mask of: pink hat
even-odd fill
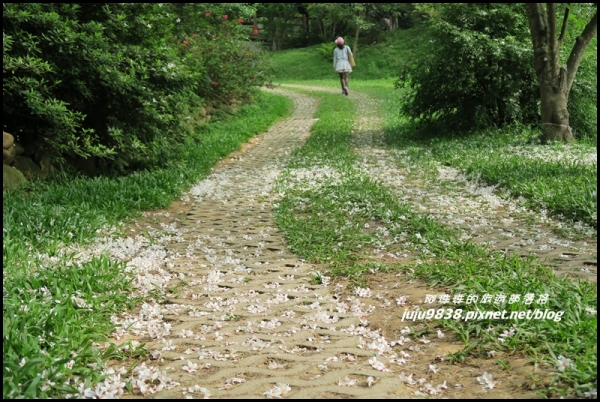
[[[338,37],[335,41],[335,43],[339,45],[343,45],[344,43],[344,39],[342,37]]]

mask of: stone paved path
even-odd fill
[[[566,238],[552,232],[566,225],[559,221],[518,206],[513,200],[504,199],[494,194],[494,187],[483,186],[470,182],[456,169],[439,165],[437,181],[428,180],[410,160],[405,151],[399,150],[391,151],[384,148],[377,103],[364,94],[352,90],[350,97],[358,100],[358,112],[353,143],[356,151],[362,161],[362,166],[370,177],[378,179],[397,193],[398,197],[413,205],[415,211],[432,216],[436,220],[461,230],[463,238],[486,244],[497,250],[516,253],[522,256],[534,255],[554,269],[555,273],[597,282],[597,241],[587,235],[580,239]],[[316,87],[308,87],[314,90],[326,90],[334,93],[338,91]]]
[[[193,187],[184,202],[188,204],[186,219],[168,225],[170,232],[179,233],[161,244],[164,267],[171,292],[162,304],[144,305],[133,315],[123,318],[123,323],[154,322],[158,325],[134,325],[133,330],[120,336],[144,342],[154,357],[142,366],[161,374],[158,379],[143,386],[146,396],[161,398],[201,397],[203,393],[189,388],[197,385],[209,391],[211,398],[258,398],[273,396],[300,398],[410,398],[419,387],[407,387],[397,376],[406,366],[395,364],[401,352],[400,343],[393,345],[377,329],[359,325],[376,307],[363,298],[341,296],[342,286],[313,285],[310,274],[314,268],[289,251],[271,216],[271,203],[273,186],[294,148],[300,146],[309,133],[317,106],[316,98],[281,89],[277,91],[293,98],[296,108],[291,117],[275,125],[259,138],[250,150],[216,167],[211,175]],[[363,161],[365,171],[396,189],[401,197],[450,224],[457,224],[457,219],[479,221],[470,237],[491,236],[488,229],[497,228],[497,233],[504,233],[509,225],[516,234],[527,226],[515,225],[505,205],[485,208],[485,221],[481,211],[477,212],[481,199],[465,209],[473,198],[461,199],[458,191],[450,195],[441,192],[437,185],[413,178],[393,162],[393,154],[378,147],[379,121],[375,104],[365,96],[353,91],[350,96],[359,102],[360,117],[356,124],[355,147]],[[575,253],[572,246],[553,243],[561,253]],[[452,374],[439,377],[439,382],[453,380]],[[424,192],[431,195],[428,202],[421,203]],[[447,210],[455,211],[452,219],[447,218]],[[382,369],[381,361],[392,370]]]
[[[367,314],[366,306],[357,299],[342,300],[326,286],[310,284],[310,273],[313,268],[288,251],[283,238],[272,220],[270,200],[272,187],[294,148],[300,145],[309,133],[318,102],[313,98],[291,92],[282,92],[291,97],[297,105],[294,114],[265,133],[258,144],[233,163],[227,164],[191,189],[190,194],[195,201],[179,231],[184,234],[166,248],[169,273],[186,281],[178,296],[172,296],[164,306],[142,309],[137,318],[144,320],[160,316],[171,324],[170,333],[158,342],[142,330],[138,336],[158,358],[152,364],[182,386],[190,387],[197,384],[208,389],[213,397],[244,398],[262,397],[270,389],[277,395],[277,382],[288,384],[291,390],[284,396],[298,398],[319,397],[399,397],[411,394],[398,380],[397,375],[376,370],[366,361],[375,354],[363,344],[379,342],[380,333],[358,326],[360,318]],[[180,386],[154,394],[158,398],[183,397]],[[197,372],[185,373],[183,366],[189,366],[188,359],[198,365]],[[347,376],[359,386],[340,386]],[[366,387],[369,375],[377,379],[371,387]],[[172,279],[169,285],[177,285],[178,279]]]

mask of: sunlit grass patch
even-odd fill
[[[597,228],[596,192],[597,188],[597,165],[596,148],[582,143],[570,144],[554,144],[543,146],[532,144],[523,144],[521,138],[507,129],[502,132],[486,133],[459,140],[437,139],[429,141],[428,145],[432,148],[432,154],[439,162],[456,167],[466,172],[467,177],[498,185],[508,190],[514,195],[525,198],[527,207],[538,211],[545,210],[570,220],[580,221]],[[495,136],[505,136],[496,140]]]
[[[71,254],[56,256],[47,259],[37,258],[19,244],[5,238],[3,246],[4,256],[3,285],[3,389],[4,397],[13,398],[20,395],[30,398],[57,397],[66,392],[75,392],[75,376],[94,382],[101,379],[101,350],[93,344],[98,345],[105,340],[113,327],[109,319],[112,314],[134,306],[137,299],[130,297],[131,276],[125,273],[124,264],[113,261],[106,255],[82,260]],[[6,258],[7,253],[11,255],[11,259]]]
[[[547,267],[540,264],[535,258],[525,259],[516,255],[509,256],[472,244],[452,243],[443,251],[439,249],[437,257],[411,267],[409,276],[424,279],[429,285],[445,289],[454,301],[455,295],[463,295],[462,301],[445,306],[463,311],[504,312],[508,318],[512,312],[530,311],[530,318],[508,320],[490,319],[453,319],[441,320],[441,324],[451,328],[460,334],[470,355],[485,357],[492,351],[502,351],[510,354],[524,352],[534,361],[557,372],[547,391],[551,394],[563,394],[590,390],[597,387],[597,361],[596,356],[597,318],[596,314],[597,286],[586,281],[579,281],[557,276]],[[564,369],[560,368],[558,355],[573,362]],[[467,295],[478,296],[478,301],[466,303]],[[550,312],[551,318],[541,319],[543,312]],[[491,302],[482,300],[485,294],[492,296]],[[498,295],[507,299],[503,302],[497,300]],[[530,301],[526,295],[533,296]]]
[[[415,62],[414,53],[427,50],[422,45],[427,34],[427,30],[424,26],[411,29],[399,29],[388,35],[385,41],[362,46],[355,51],[352,41],[346,42],[355,52],[356,66],[352,75],[356,80],[377,80],[398,77],[401,66]],[[304,48],[284,50],[271,53],[275,81],[319,80],[337,76],[333,70],[333,52],[335,45],[332,41],[329,45],[330,51],[325,58],[319,51],[320,45],[309,46]],[[297,67],[302,64],[302,68]]]

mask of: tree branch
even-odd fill
[[[568,7],[565,10],[565,12],[561,29],[560,35],[558,39],[558,47],[560,48],[566,32],[568,24],[568,19],[569,13],[570,11]]]
[[[546,59],[547,46],[546,27],[545,12],[541,3],[526,3],[525,5],[532,41],[534,52],[534,66],[538,80],[542,80],[542,74],[546,64],[545,57]]]
[[[581,35],[577,37],[575,43],[567,61],[567,95],[570,90],[574,80],[576,72],[585,53],[587,47],[597,32],[597,12],[596,12],[584,29]]]
[[[558,52],[558,45],[556,35],[556,7],[554,3],[547,3],[547,17],[548,29],[547,33],[548,47],[548,53],[550,64],[550,70],[551,78],[553,81],[557,78],[558,72],[559,61]]]

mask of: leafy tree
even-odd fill
[[[494,125],[499,126],[516,121],[534,122],[538,108],[534,72],[529,61],[532,53],[528,38],[529,34],[523,6],[516,4],[484,3],[480,4],[462,3],[429,5],[420,8],[432,17],[427,23],[430,28],[429,52],[402,69],[396,86],[409,88],[403,95],[401,112],[408,117],[427,123],[437,121],[447,127],[447,131]]]
[[[547,140],[555,140],[570,141],[574,139],[569,120],[568,104],[569,96],[577,72],[588,46],[597,33],[597,11],[594,10],[593,14],[576,38],[565,65],[560,64],[560,49],[564,42],[570,15],[570,7],[565,7],[559,34],[557,16],[557,5],[549,2],[545,7],[540,3],[525,3],[533,47],[534,65],[541,97],[542,139]]]
[[[424,21],[426,18],[426,14],[416,7],[415,3],[371,3],[375,5],[374,16],[374,20],[382,20],[389,31],[393,31],[397,29],[408,29],[413,27]]]
[[[44,154],[50,154],[57,163],[68,163],[81,159],[98,160],[108,170],[124,172],[166,162],[175,154],[194,125],[187,124],[201,103],[211,100],[229,103],[235,100],[248,101],[258,86],[268,81],[266,60],[260,51],[249,45],[247,39],[251,31],[240,23],[253,15],[254,8],[239,4],[196,3],[192,4],[147,3],[3,3],[3,118],[5,130],[14,133],[21,144]]]
[[[257,12],[264,16],[266,28],[265,30],[267,39],[272,42],[272,50],[274,51],[281,50],[283,44],[292,28],[293,22],[299,15],[297,3],[260,3]]]
[[[359,38],[361,31],[367,31],[374,28],[377,25],[369,18],[369,11],[373,11],[375,3],[351,3],[349,7],[348,6],[351,17],[350,20],[354,26],[355,36],[354,34],[353,52],[357,54],[358,50]]]
[[[350,23],[352,16],[349,9],[346,4],[340,3],[308,3],[307,8],[311,16],[311,25],[316,33],[320,41],[324,43],[330,43],[334,41],[337,36],[344,35],[350,31]]]

